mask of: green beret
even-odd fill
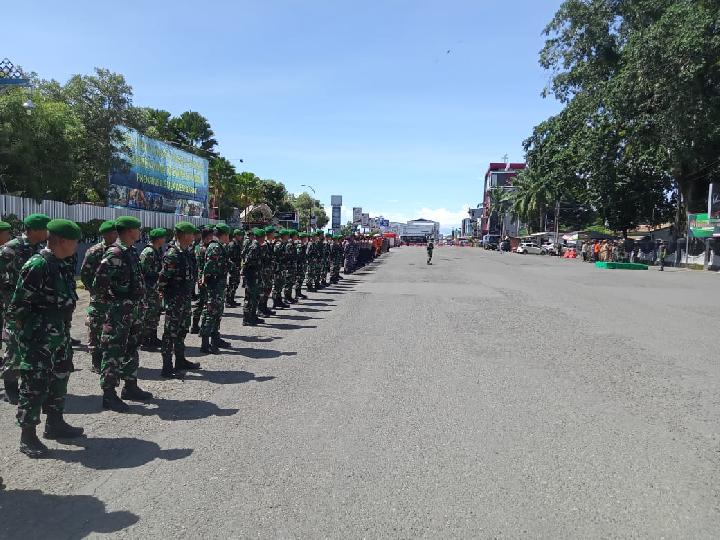
[[[233,236],[243,235],[246,233],[241,229],[235,229],[233,232]]]
[[[9,223],[2,221],[0,221],[0,231],[7,231],[11,229],[11,225]]]
[[[219,223],[214,226],[216,233],[223,234],[228,234],[228,236],[231,232],[230,228],[227,224],[223,223]]]
[[[325,236],[327,238],[332,238],[333,236],[333,234],[331,233],[326,233]]]
[[[53,219],[47,223],[47,230],[52,234],[59,237],[72,240],[79,240],[81,237],[81,229],[75,222],[65,219]]]
[[[26,229],[35,230],[42,230],[46,229],[48,224],[51,220],[51,218],[44,214],[36,213],[27,216],[23,221]]]
[[[261,237],[266,235],[266,230],[262,228],[253,228],[252,231],[253,234],[258,237]]]
[[[120,216],[115,221],[115,225],[117,229],[141,229],[141,221],[133,216]]]
[[[323,231],[316,231],[316,236],[322,238],[324,235]]]
[[[104,221],[99,227],[99,233],[101,234],[105,234],[110,232],[115,231],[116,226],[114,221],[110,220],[106,221]]]
[[[281,237],[282,236],[288,236],[291,234],[289,230],[287,229],[280,229],[279,233]]]
[[[186,221],[182,221],[176,223],[174,227],[175,231],[182,234],[186,234],[189,233],[194,234],[201,231],[190,222]]]
[[[266,234],[276,233],[276,228],[273,226],[268,226],[264,228]]]
[[[289,229],[289,235],[294,238],[298,236],[298,231],[293,229]]]
[[[149,234],[150,239],[153,240],[159,239],[165,237],[167,231],[163,228],[155,228],[150,231]]]
[[[299,233],[298,234],[299,238],[305,238],[307,237],[307,233],[305,232],[301,232]]]

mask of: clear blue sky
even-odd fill
[[[346,219],[354,205],[397,221],[421,217],[439,220],[444,228],[458,225],[466,207],[481,201],[482,178],[489,162],[508,154],[512,161],[523,161],[522,142],[534,125],[559,109],[557,102],[539,96],[549,77],[536,63],[543,40],[542,32],[561,0],[398,0],[210,1],[38,2],[10,2],[3,7],[2,55],[45,78],[65,80],[74,73],[90,73],[95,65],[124,74],[134,90],[135,104],[165,109],[177,114],[185,110],[198,110],[210,120],[225,157],[245,159],[243,169],[284,182],[291,192],[302,192],[301,184],[311,184],[327,206],[331,194],[343,194]]]

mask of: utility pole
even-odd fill
[[[555,211],[555,241],[558,246],[558,251],[559,249],[559,244],[560,246],[559,237],[559,219],[560,207],[560,203],[559,198],[556,202]]]

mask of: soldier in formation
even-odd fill
[[[221,339],[219,329],[224,310],[228,271],[230,266],[226,247],[229,242],[230,228],[225,224],[217,224],[214,229],[214,236],[207,245],[205,253],[201,282],[206,291],[206,301],[203,309],[200,330],[202,341],[201,351],[206,353],[219,354],[221,347],[227,347],[231,345],[226,341]]]
[[[143,327],[144,335],[142,345],[143,350],[157,350],[162,344],[157,334],[162,307],[158,290],[158,280],[162,263],[162,249],[167,234],[165,228],[155,228],[148,233],[150,241],[140,254],[140,264],[145,286],[144,308],[145,312]]]
[[[214,232],[212,228],[208,227],[201,230],[201,242],[194,247],[194,256],[197,273],[198,299],[193,311],[191,334],[199,334],[200,329],[199,324],[207,299],[207,291],[202,279],[206,256],[206,250],[213,237]]]
[[[244,231],[236,228],[233,232],[233,239],[228,246],[228,257],[230,265],[229,276],[229,280],[226,297],[226,306],[230,308],[237,307],[238,305],[235,300],[236,294],[241,282],[241,278],[244,238]]]

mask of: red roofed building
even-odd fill
[[[482,235],[489,234],[500,234],[501,228],[501,222],[497,215],[491,215],[489,201],[489,191],[494,187],[499,186],[508,189],[512,189],[512,184],[513,180],[521,170],[526,168],[526,163],[509,163],[502,162],[498,163],[490,163],[484,179],[483,202],[483,211],[481,219],[481,229]]]

